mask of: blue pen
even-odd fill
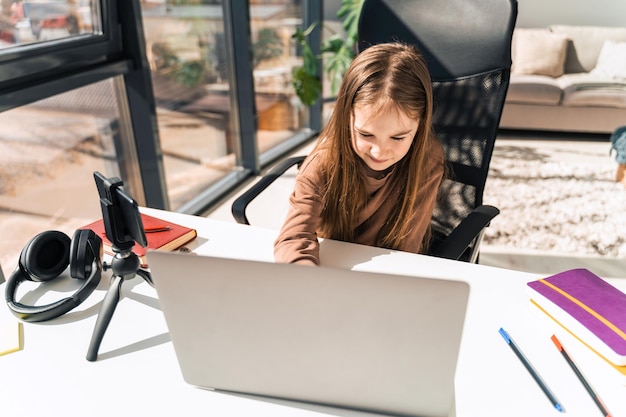
[[[532,366],[528,360],[519,348],[508,334],[503,328],[500,328],[499,332],[507,343],[511,348],[537,383],[556,409],[560,412],[564,412],[564,409]]]

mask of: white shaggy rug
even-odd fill
[[[617,164],[613,155],[609,155],[610,145],[608,141],[582,142],[564,142],[533,140],[500,140],[496,142],[483,202],[498,207],[501,211],[486,231],[482,245],[521,250],[538,250],[558,254],[585,255],[626,258],[626,187],[615,182]]]

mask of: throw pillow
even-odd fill
[[[512,71],[513,74],[522,74],[545,75],[553,77],[560,77],[563,73],[568,42],[568,38],[562,35],[552,33],[546,29],[521,29],[516,29]]]
[[[603,44],[602,48],[595,67],[591,72],[592,74],[615,79],[626,79],[626,42],[616,42],[611,40],[607,40]]]

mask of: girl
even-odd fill
[[[389,43],[372,46],[358,54],[345,74],[338,96],[335,109],[318,142],[300,168],[290,200],[290,208],[274,247],[276,262],[320,265],[318,237],[418,253],[427,251],[429,236],[429,225],[438,189],[444,173],[444,160],[443,151],[431,128],[433,95],[430,76],[424,59],[415,48],[401,43]]]

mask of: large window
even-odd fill
[[[292,68],[300,62],[290,37],[302,23],[302,6],[296,0],[249,1],[248,15],[242,18],[240,6],[247,2],[197,1],[178,1],[142,4],[146,44],[157,108],[158,124],[171,209],[189,211],[188,204],[204,190],[236,172],[245,164],[246,152],[256,158],[292,137],[307,124],[307,111],[295,96],[291,81]],[[253,82],[254,96],[247,89],[247,81]],[[256,159],[250,165],[259,165]]]
[[[298,51],[289,39],[295,28],[319,19],[320,2],[291,0],[36,0],[30,1],[0,0],[0,195],[0,263],[6,276],[14,269],[21,249],[36,233],[54,228],[71,236],[75,229],[101,216],[93,171],[122,178],[126,190],[142,205],[197,214],[203,213],[243,182],[251,178],[278,157],[314,137],[309,109],[298,102],[291,86],[291,69],[299,62]]]

